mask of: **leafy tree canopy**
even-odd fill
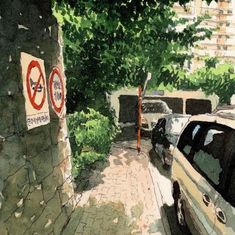
[[[218,64],[218,60],[208,59],[210,60],[206,60],[205,67],[202,68],[196,71],[190,75],[187,79],[187,86],[191,88],[192,89],[199,89],[201,88],[205,93],[209,95],[214,93],[218,95],[221,103],[229,103],[230,99],[230,97],[234,94],[235,84],[235,75],[234,64],[228,63],[224,63]]]
[[[160,84],[161,82],[173,84],[178,82],[185,61],[191,58],[189,51],[190,47],[196,42],[210,36],[212,32],[201,27],[200,24],[204,17],[200,17],[191,22],[185,19],[178,19],[172,8],[173,4],[177,0],[132,0],[128,1],[116,0],[106,0],[102,1],[96,0],[70,0],[66,1],[57,1],[54,5],[54,12],[62,26],[64,37],[66,74],[68,78],[68,111],[72,112],[83,106],[100,106],[96,103],[103,98],[105,93],[126,85],[137,85],[142,84],[148,71],[152,72],[153,76],[152,83],[156,84]],[[189,0],[179,0],[180,4],[186,4]]]

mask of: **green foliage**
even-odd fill
[[[107,117],[104,116],[92,109],[88,109],[87,113],[83,112],[76,112],[68,116],[68,124],[70,139],[73,155],[73,171],[74,175],[78,175],[81,170],[89,166],[93,163],[98,160],[104,160],[109,152],[111,145],[113,139],[117,133],[117,128],[112,125]]]
[[[150,87],[148,91],[151,92],[154,90],[166,90],[171,91],[179,89],[188,90],[202,90],[206,95],[210,95],[214,94],[218,95],[221,103],[229,103],[231,97],[234,93],[235,87],[235,75],[234,64],[229,62],[221,63],[218,58],[214,57],[206,57],[204,61],[205,62],[205,66],[197,70],[190,74],[183,70],[176,70],[180,75],[175,83],[163,82],[159,85]]]
[[[217,64],[216,62],[217,60],[212,58],[209,62],[208,64],[208,59],[206,65],[202,68],[189,75],[187,83],[188,88],[195,89],[193,90],[199,89],[201,88],[205,93],[209,95],[214,93],[218,95],[221,103],[226,103],[230,101],[230,97],[234,94],[235,84],[235,77],[234,64],[229,63]]]
[[[68,93],[67,100],[67,108],[70,113],[82,106],[90,106],[99,100],[104,100],[104,94],[123,86],[143,84],[145,78],[148,71],[152,72],[152,83],[158,86],[161,82],[175,84],[182,75],[181,71],[185,61],[191,58],[189,51],[191,46],[196,42],[210,36],[212,32],[199,26],[204,17],[199,18],[193,22],[189,22],[185,19],[179,19],[172,9],[172,5],[175,1],[166,0],[132,1],[120,1],[115,0],[109,1],[80,0],[78,1],[68,1],[70,5],[63,2],[54,5],[54,13],[62,26],[64,37],[65,51],[64,56],[66,69]],[[183,4],[189,1],[179,1]]]

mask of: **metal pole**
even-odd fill
[[[149,80],[151,80],[152,74],[149,72],[148,71],[147,77],[145,81],[144,86],[142,92],[142,98],[146,97],[145,96],[147,85]]]
[[[137,141],[137,150],[139,154],[141,150],[141,119],[142,103],[142,89],[140,85],[138,88],[138,126]]]

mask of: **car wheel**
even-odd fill
[[[177,221],[179,225],[184,227],[185,225],[186,227],[185,216],[184,210],[183,206],[183,202],[182,199],[179,198],[175,203],[176,203],[176,211]]]
[[[188,227],[185,218],[184,203],[181,197],[181,195],[178,183],[174,183],[173,187],[174,191],[173,190],[174,205],[176,217],[177,223],[181,231],[185,233],[183,234],[188,234]]]
[[[155,143],[156,145],[155,141],[151,140],[152,148],[155,149]]]
[[[172,167],[166,163],[166,157],[164,151],[162,153],[163,158],[162,156],[163,168],[166,170],[168,170]]]

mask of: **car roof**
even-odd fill
[[[192,116],[189,114],[184,114],[176,113],[172,113],[170,114],[166,114],[162,117],[165,118],[189,118]]]
[[[189,120],[190,122],[195,121],[209,122],[213,122],[230,127],[233,129],[235,129],[235,115],[233,115],[230,113],[216,113],[212,114],[204,114],[192,116]]]

